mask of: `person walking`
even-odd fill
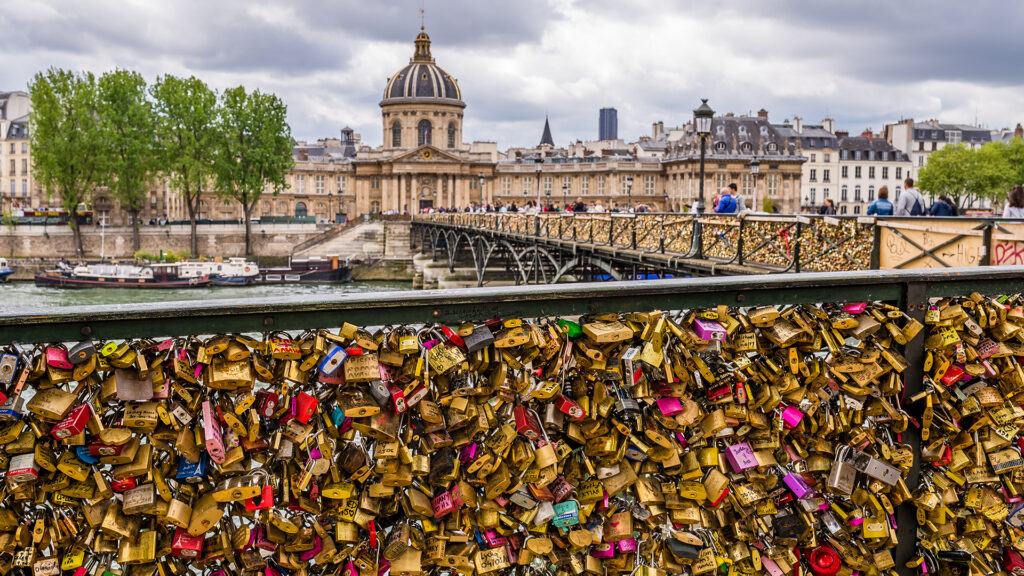
[[[929,215],[942,217],[947,216],[956,216],[956,211],[951,201],[945,196],[939,196],[935,203],[934,202],[929,211]]]
[[[894,214],[894,206],[888,199],[889,192],[887,186],[882,186],[878,192],[878,198],[873,202],[869,206],[866,213],[868,215],[889,216]]]
[[[728,187],[721,189],[721,195],[715,211],[716,213],[725,214],[732,214],[737,212],[737,204],[735,199],[731,193],[732,190]]]
[[[914,187],[914,179],[908,178],[904,181],[905,189],[898,199],[895,211],[895,216],[920,216],[925,214],[924,208],[925,204],[924,199],[919,190]]]
[[[1006,218],[1024,218],[1024,186],[1019,185],[1015,185],[1011,190],[1008,195],[1007,201],[1004,207],[1002,216]]]
[[[823,205],[819,208],[818,213],[820,215],[835,215],[837,212],[832,199],[826,198]]]

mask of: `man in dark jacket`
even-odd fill
[[[929,215],[934,216],[956,216],[956,210],[950,199],[945,196],[939,196],[937,201],[932,205],[929,211]]]

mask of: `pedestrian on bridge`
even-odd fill
[[[908,178],[904,181],[905,187],[903,193],[898,197],[895,212],[895,216],[920,216],[925,215],[925,201],[919,190],[914,187],[914,179]]]
[[[873,202],[869,206],[866,213],[868,215],[888,216],[894,214],[894,206],[888,199],[889,191],[887,186],[882,186],[878,192],[878,198]]]
[[[725,214],[733,214],[737,212],[737,204],[735,198],[731,195],[732,190],[728,187],[724,187],[721,191],[719,202],[715,210],[716,213]]]
[[[1024,186],[1019,185],[1015,185],[1008,194],[1008,198],[1002,215],[1006,218],[1024,218]]]

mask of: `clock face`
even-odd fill
[[[432,156],[432,152],[426,149],[421,152],[421,155],[423,159],[427,159],[429,160]]]

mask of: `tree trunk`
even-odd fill
[[[197,227],[197,209],[201,192],[197,192],[194,198],[186,187],[185,193],[186,204],[190,221],[190,243],[191,257],[195,258],[199,257]]]
[[[77,207],[71,210],[70,218],[69,221],[72,227],[74,234],[76,253],[77,258],[81,261],[84,261],[84,254],[83,241],[81,233],[80,220],[77,211]]]
[[[244,221],[245,231],[245,256],[252,256],[251,241],[251,228],[250,217],[252,206],[244,203],[243,204]]]
[[[130,210],[131,215],[133,238],[133,254],[141,249],[141,242],[138,217],[139,213],[138,208]]]

